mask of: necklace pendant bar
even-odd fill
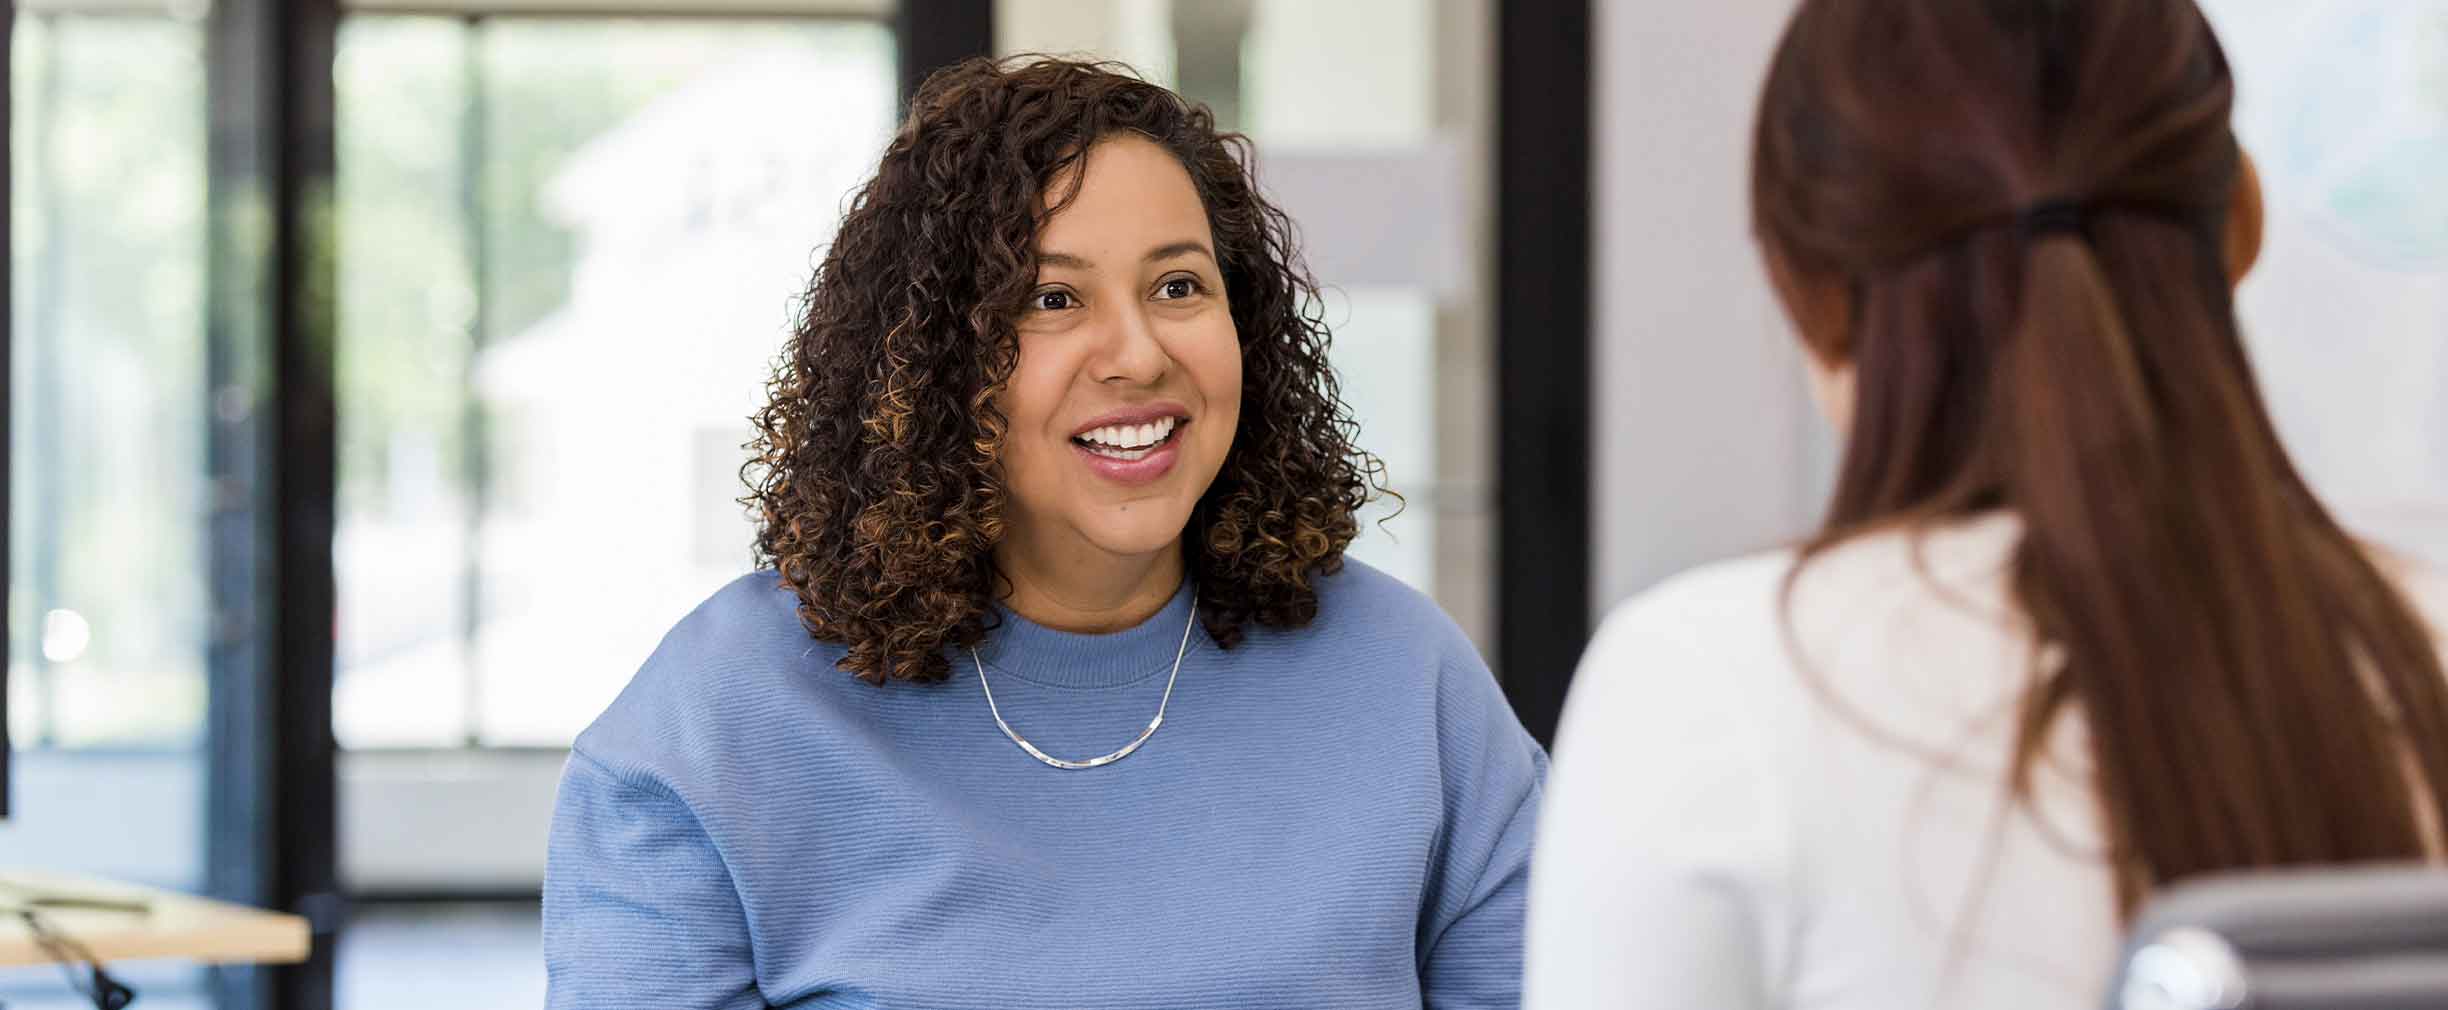
[[[969,650],[994,721],[1000,730],[1027,755],[1044,764],[1061,770],[1087,770],[1114,763],[1134,753],[1161,727],[1186,651],[1188,639],[1197,622],[1197,596],[1195,588],[1192,594],[1189,620],[1185,626],[1175,660],[1156,714],[1136,738],[1118,750],[1092,758],[1076,761],[1052,756],[1025,739],[1001,716],[982,662],[974,647]]]

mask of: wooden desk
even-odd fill
[[[53,963],[16,911],[32,899],[46,895],[142,901],[149,906],[146,912],[36,906],[46,925],[83,945],[102,964],[160,958],[202,963],[293,963],[305,960],[310,950],[309,925],[302,917],[271,912],[139,886],[62,874],[0,870],[0,967]]]

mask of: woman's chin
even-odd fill
[[[1142,504],[1132,507],[1127,518],[1103,517],[1104,521],[1083,530],[1086,541],[1100,550],[1117,557],[1143,557],[1157,554],[1176,545],[1182,537],[1188,514],[1172,515],[1173,509],[1155,508]]]

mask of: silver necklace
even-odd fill
[[[1137,737],[1118,750],[1084,760],[1074,761],[1051,756],[1020,735],[1000,714],[982,663],[973,646],[969,649],[994,721],[1004,734],[1028,755],[1045,764],[1059,769],[1072,770],[1092,769],[1119,761],[1139,749],[1160,727],[1184,657],[1190,632],[1196,626],[1197,592],[1194,586],[1191,601],[1190,613],[1164,693],[1155,716]]]

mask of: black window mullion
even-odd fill
[[[894,22],[900,90],[900,106],[905,109],[921,83],[934,71],[972,57],[993,54],[993,0],[902,0],[897,4]]]
[[[332,946],[338,924],[334,750],[331,722],[334,587],[331,561],[335,473],[332,69],[338,14],[336,0],[217,0],[206,33],[208,138],[207,260],[207,465],[212,488],[209,538],[212,624],[208,649],[207,884],[218,897],[306,915],[314,927],[314,954],[301,965],[215,970],[214,994],[220,1010],[329,1010],[332,1004]]]

